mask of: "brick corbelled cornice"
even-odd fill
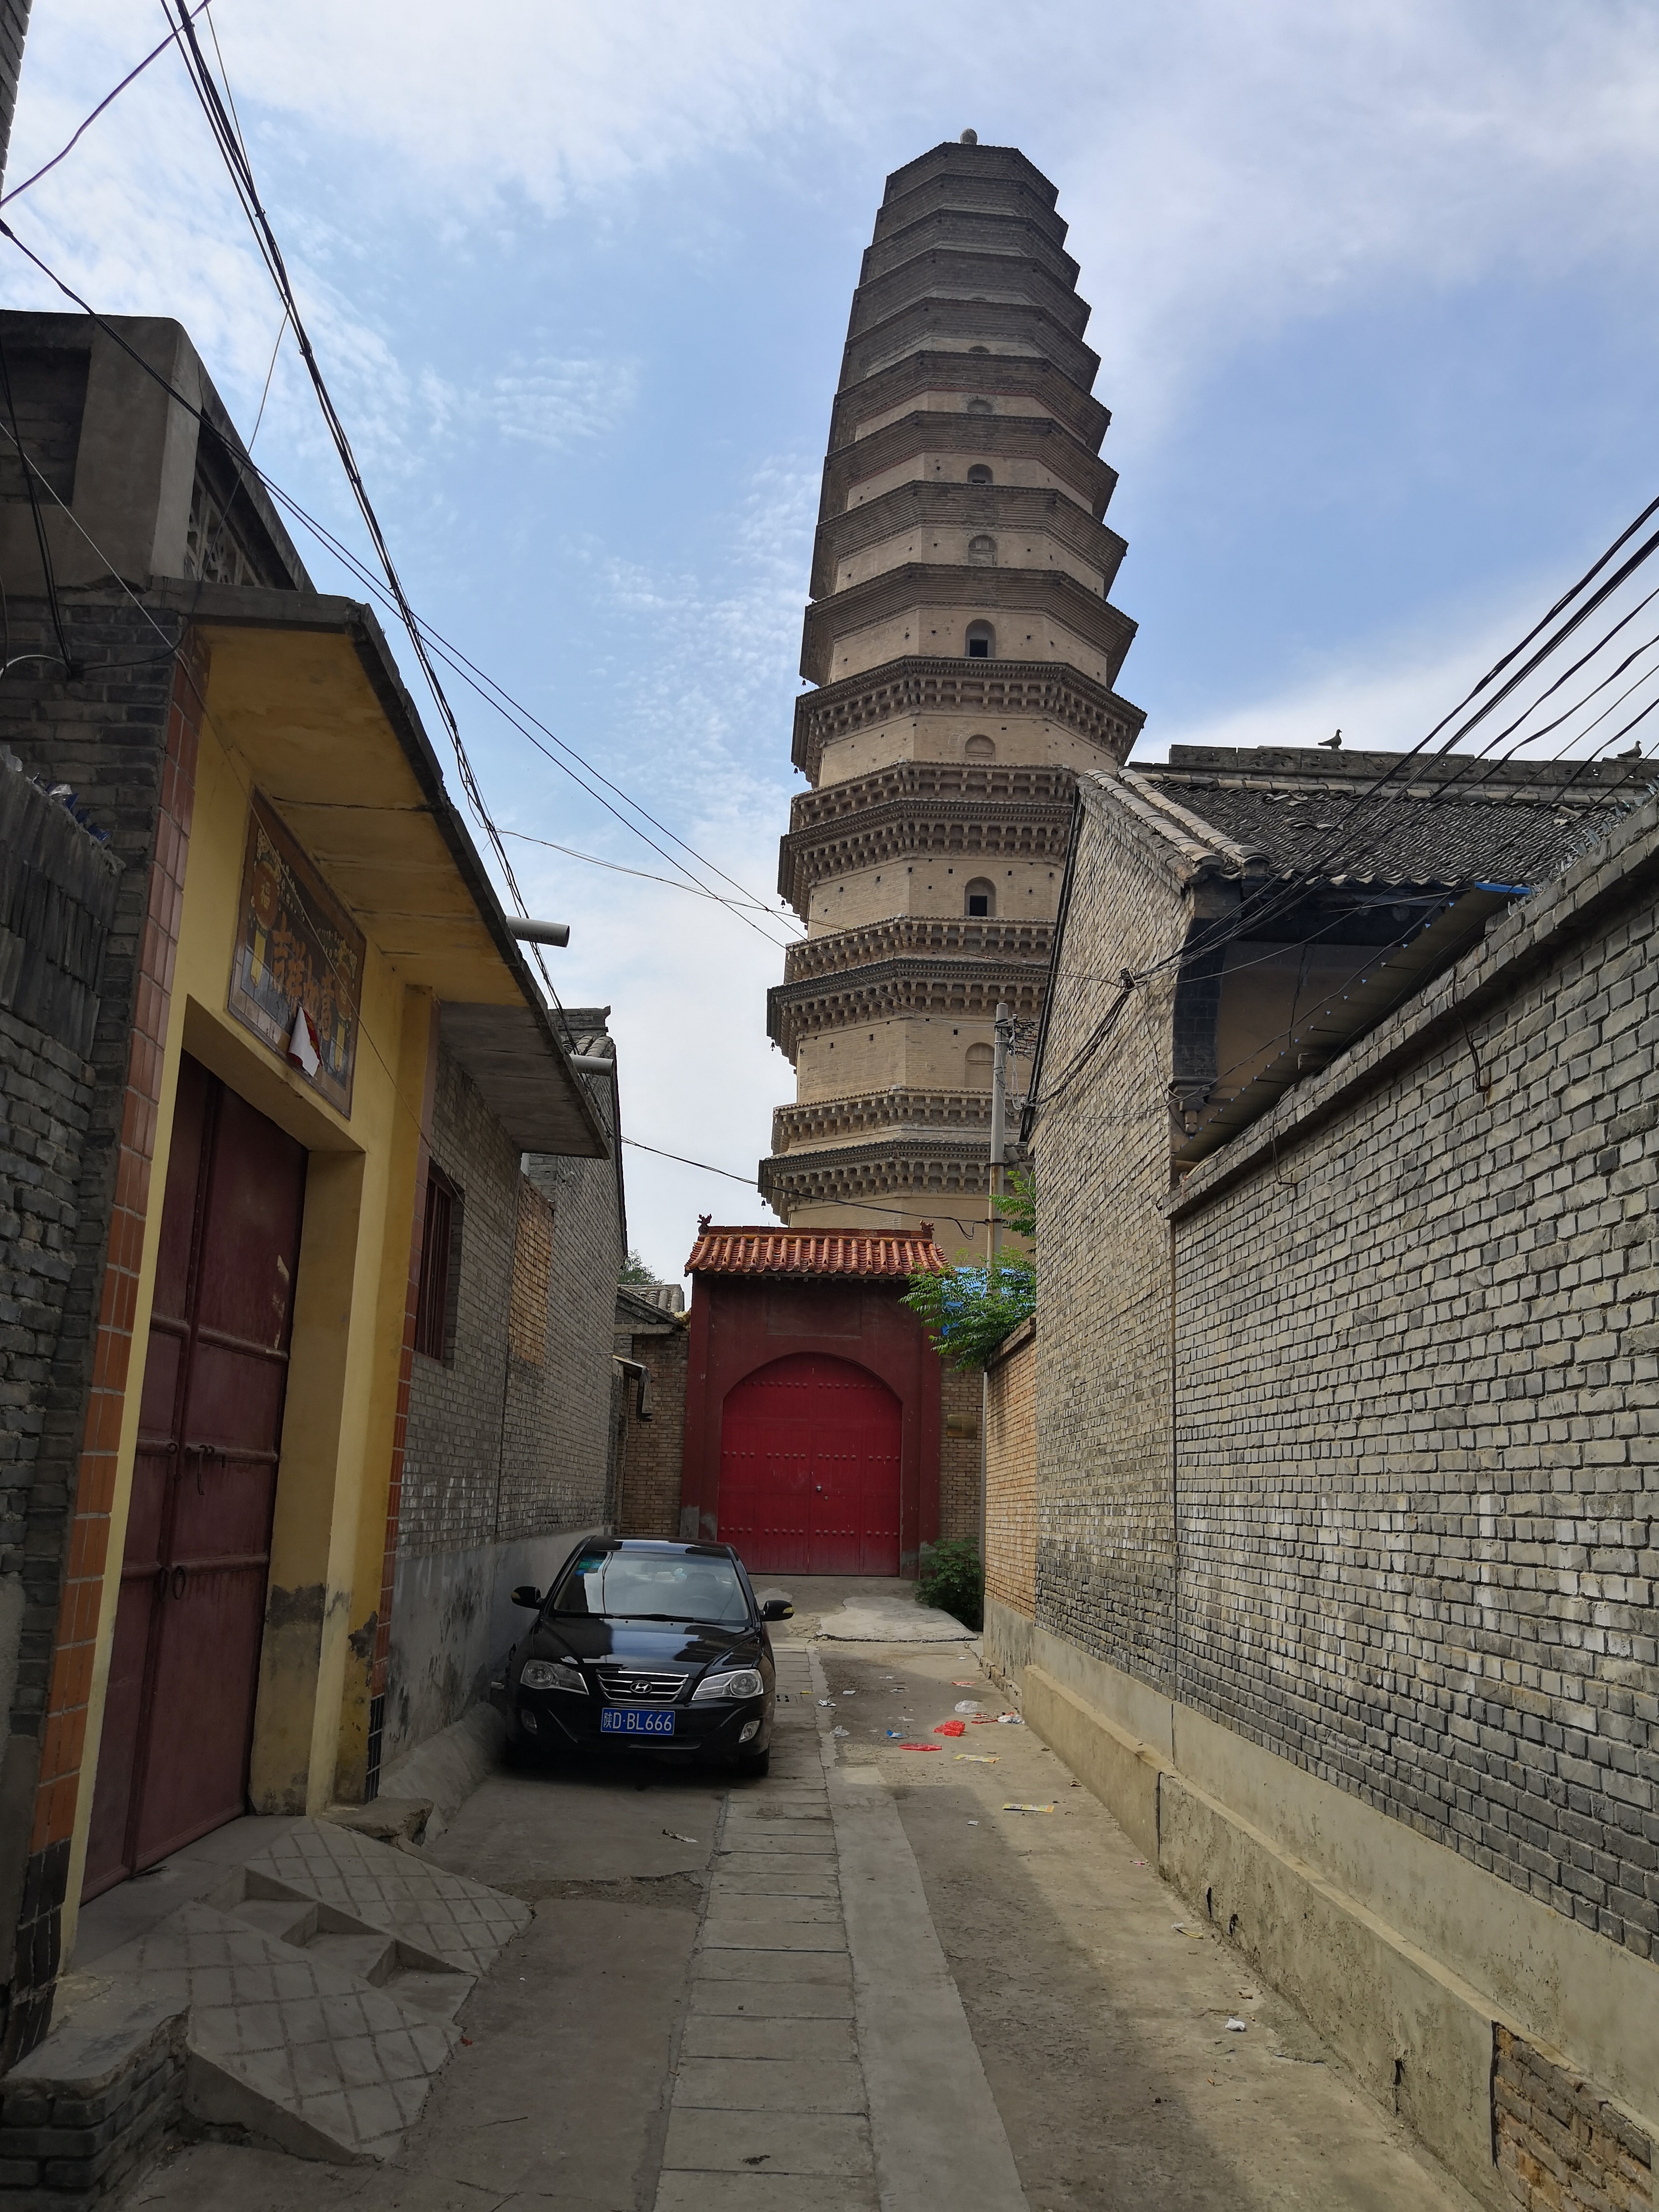
[[[1042,307],[1019,301],[924,299],[902,307],[881,323],[848,340],[843,354],[842,388],[917,347],[939,342],[987,343],[994,349],[1020,350],[1046,357],[1085,389],[1091,387],[1100,366],[1100,356]]]
[[[1052,954],[1054,927],[1052,920],[1002,921],[960,916],[944,919],[905,915],[798,941],[789,945],[785,962],[785,984],[845,974],[873,963],[909,957],[981,957],[1001,963],[1015,961],[1046,965]]]
[[[835,738],[906,716],[963,712],[990,719],[1000,715],[1043,716],[1098,744],[1120,763],[1127,757],[1145,721],[1145,712],[1066,664],[921,655],[902,657],[803,695],[796,702],[792,758],[815,783],[821,769],[823,745]]]
[[[908,222],[883,233],[866,250],[860,269],[860,290],[920,256],[937,252],[980,252],[1000,258],[1017,257],[1029,258],[1068,289],[1074,289],[1080,271],[1077,261],[1027,213],[1012,208],[934,206]]]
[[[769,1157],[760,1163],[759,1186],[763,1196],[787,1222],[793,1210],[805,1205],[908,1198],[919,1211],[923,1200],[947,1200],[957,1206],[957,1215],[939,1214],[963,1236],[984,1216],[989,1136],[896,1133],[851,1145]]]
[[[864,1093],[813,1103],[781,1106],[774,1110],[772,1146],[775,1155],[811,1147],[840,1145],[871,1135],[936,1133],[957,1130],[975,1134],[988,1128],[991,1104],[989,1092],[951,1091],[902,1085],[884,1091]]]
[[[825,464],[819,520],[838,517],[855,498],[856,486],[921,454],[945,456],[967,465],[980,459],[991,465],[1015,459],[1039,463],[1075,489],[1080,501],[1097,521],[1105,514],[1117,482],[1116,471],[1066,424],[1051,416],[954,413],[921,408],[830,453]]]
[[[804,623],[800,673],[819,685],[832,679],[836,646],[858,631],[923,606],[961,611],[965,622],[985,616],[1006,635],[1017,617],[1049,617],[1101,653],[1112,683],[1133,639],[1137,624],[1119,609],[1063,571],[1048,568],[989,568],[907,562],[811,603]]]
[[[1027,397],[1042,401],[1045,414],[1061,423],[1093,453],[1097,453],[1111,418],[1109,408],[1047,361],[1035,356],[981,355],[954,350],[911,352],[838,394],[834,404],[828,450],[832,453],[856,441],[860,424],[929,392],[959,392],[967,398]]]
[[[1047,963],[1018,963],[1005,957],[977,959],[957,957],[890,958],[836,974],[774,987],[768,994],[769,1035],[793,1062],[802,1036],[858,1026],[873,1020],[922,1014],[989,1021],[1000,1000],[1007,1001],[1018,1018],[1031,1020],[1040,1012],[1047,992]]]
[[[961,799],[979,806],[1014,804],[1066,805],[1075,784],[1075,773],[1063,763],[940,761],[902,759],[866,775],[845,779],[796,794],[792,800],[791,829],[803,831],[894,800],[910,799],[927,803]]]
[[[975,485],[958,480],[924,477],[902,483],[872,499],[822,520],[816,534],[811,592],[817,600],[836,591],[836,566],[857,553],[913,530],[939,526],[974,531],[1040,533],[1075,553],[1079,560],[1098,570],[1107,590],[1127,550],[1127,542],[1064,494],[1049,488],[1007,484]],[[983,419],[934,416],[935,422]]]
[[[915,251],[882,272],[865,278],[854,294],[849,324],[849,340],[887,321],[915,300],[965,300],[978,307],[997,299],[1028,302],[1044,310],[1061,329],[1080,340],[1090,318],[1091,306],[1076,293],[1073,284],[1033,252],[987,251],[965,241],[932,247],[919,243]],[[951,218],[941,216],[940,222],[948,228]]]
[[[964,858],[1064,859],[1071,817],[1070,804],[955,799],[927,802],[920,798],[872,806],[840,819],[791,832],[781,841],[779,892],[805,918],[812,888],[824,878],[909,854],[959,855]]]

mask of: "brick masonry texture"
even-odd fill
[[[1646,2212],[1652,2204],[1652,2146],[1646,2135],[1578,2076],[1553,2062],[1501,2026],[1495,2033],[1493,2094],[1495,2152],[1498,2172],[1510,2195],[1529,2212]]]
[[[73,1218],[60,1217],[60,1315],[23,1507],[23,1616],[0,1808],[0,1912],[20,1906],[15,1958],[4,1963],[8,2009],[0,2059],[15,2059],[46,2032],[58,1956],[58,1923],[80,1776],[98,1601],[106,1552],[120,1403],[130,1360],[131,1310],[145,1215],[183,868],[191,805],[200,669],[177,615],[93,592],[66,594],[65,618],[81,677],[62,684],[46,660],[41,680],[14,679],[0,735],[30,774],[70,785],[120,863],[87,1058],[90,1071]],[[55,645],[44,606],[13,599],[9,607],[12,653],[52,653]],[[27,1850],[25,1863],[12,1863],[13,1845]]]
[[[1044,1266],[1039,1344],[1038,1622],[1427,1836],[1614,1942],[1650,1958],[1659,1926],[1659,1658],[1654,1609],[1656,1438],[1659,1434],[1659,1264],[1653,1209],[1659,1151],[1658,810],[1649,805],[1598,854],[1497,925],[1485,946],[1201,1167],[1170,1203],[1168,996],[1157,986],[1136,994],[1094,1059],[1038,1125]],[[1184,927],[1179,889],[1139,854],[1085,829],[1066,943],[1078,970],[1109,976],[1178,945]],[[1051,1041],[1045,1084],[1054,1085],[1113,995],[1074,1002]]]
[[[459,1061],[441,1057],[433,1108],[431,1155],[457,1188],[459,1251],[448,1358],[414,1355],[399,1508],[398,1547],[404,1553],[449,1553],[597,1522],[605,1518],[613,1291],[622,1251],[613,1164],[532,1158],[521,1175],[520,1157]],[[593,1089],[603,1107],[609,1085]]]
[[[689,1331],[682,1323],[659,1334],[634,1334],[623,1354],[646,1366],[649,1377],[650,1420],[641,1421],[637,1415],[638,1391],[634,1377],[623,1377],[619,1395],[621,1417],[617,1481],[618,1533],[678,1540],[679,1530]]]
[[[0,2193],[23,2205],[54,2205],[68,2212],[117,2203],[180,2120],[186,2063],[185,2015],[178,2013],[164,2020],[135,2047],[125,2048],[119,2033],[106,2036],[101,2050],[83,2048],[75,2057],[94,2071],[50,2080],[15,2073],[0,2090]]]
[[[1169,1188],[1170,984],[1160,980],[1134,996],[1103,1043],[1067,1085],[1061,1077],[1119,994],[1114,979],[1123,966],[1140,967],[1180,946],[1185,925],[1178,887],[1137,849],[1113,850],[1109,860],[1088,843],[1076,868],[1066,934],[1070,964],[1097,980],[1056,1000],[1046,1048],[1043,1086],[1053,1100],[1036,1126],[1035,1155],[1041,1251],[1036,1425],[1042,1443],[1036,1574],[1037,1622],[1094,1656],[1166,1692],[1173,1686],[1175,1561],[1169,1337],[1169,1229],[1159,1209]]]
[[[987,1595],[1030,1619],[1034,1618],[1036,1604],[1036,1352],[1034,1327],[1030,1322],[1017,1331],[986,1370],[985,1478]]]
[[[969,1540],[977,1544],[980,1535],[981,1426],[984,1385],[980,1370],[960,1370],[941,1364],[940,1462],[939,1498],[939,1534],[942,1539]]]

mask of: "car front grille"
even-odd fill
[[[672,1703],[678,1697],[687,1678],[680,1674],[644,1672],[616,1664],[597,1666],[593,1670],[607,1703]]]

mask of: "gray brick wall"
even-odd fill
[[[1656,1242],[1659,918],[1650,898],[1412,1060],[1176,1228],[1176,1393],[1180,1411],[1181,1695],[1206,1713],[1458,1850],[1563,1912],[1647,1956],[1659,1934],[1659,1644],[1653,1516],[1659,1504],[1659,1245]]]
[[[445,1054],[439,1066],[431,1132],[433,1157],[460,1192],[459,1278],[448,1361],[414,1357],[398,1542],[401,1553],[453,1552],[592,1524],[605,1519],[615,1283],[623,1255],[614,1164],[532,1157],[521,1176],[520,1157],[460,1064]],[[513,1351],[508,1328],[522,1188],[552,1208],[551,1264],[542,1291],[545,1323],[539,1363]],[[609,1084],[591,1085],[603,1109]],[[521,1291],[520,1340],[523,1344],[526,1307]]]
[[[1659,1622],[1654,1609],[1659,1416],[1659,1256],[1653,1210],[1659,1159],[1658,811],[1650,806],[1599,856],[1516,911],[1471,958],[1201,1168],[1170,1208],[1167,1100],[1174,1046],[1166,989],[1138,992],[1087,1071],[1042,1118],[1036,1136],[1044,1255],[1039,1345],[1037,1622],[1446,1846],[1612,1941],[1650,1957],[1659,1927]],[[1105,979],[1180,942],[1182,899],[1144,852],[1085,830],[1066,936],[1067,967]],[[1114,994],[1105,980],[1057,1009],[1045,1080],[1053,1085]]]
[[[175,646],[185,634],[177,614],[86,592],[66,595],[64,618],[81,674],[70,683],[48,659],[9,680],[0,741],[33,777],[72,786],[83,816],[108,835],[108,853],[118,865],[98,947],[88,939],[89,876],[46,866],[48,882],[8,896],[5,933],[26,944],[0,950],[0,963],[32,1015],[0,1035],[3,1115],[0,1241],[15,1240],[0,1268],[20,1312],[9,1347],[5,1434],[19,1441],[3,1479],[5,1556],[21,1577],[21,1607],[0,1639],[15,1662],[6,1668],[9,1711],[0,1768],[0,1972],[6,2007],[0,2064],[13,2059],[46,2031],[58,1958],[58,1919],[69,1857],[66,1844],[29,1852],[35,1785],[77,1483],[125,1106],[137,975],[159,817]],[[12,597],[7,609],[10,653],[54,653],[55,638],[43,604]],[[58,842],[73,827],[58,808]]]
[[[1166,1692],[1172,1684],[1174,1556],[1169,1349],[1169,1231],[1159,1209],[1170,1187],[1169,1065],[1171,987],[1163,981],[1133,998],[1108,1038],[1054,1099],[1037,1126],[1036,1165],[1042,1227],[1036,1425],[1043,1446],[1037,1507],[1036,1618],[1040,1625]],[[1051,1091],[1116,998],[1118,970],[1143,965],[1181,944],[1185,915],[1178,888],[1146,854],[1115,848],[1109,866],[1091,842],[1074,878],[1066,933],[1067,964],[1093,979],[1056,1000],[1046,1048],[1044,1090]]]
[[[448,1358],[441,1362],[417,1352],[413,1360],[398,1537],[401,1552],[459,1550],[495,1540],[498,1493],[505,1481],[505,1409],[507,1387],[508,1320],[516,1227],[520,1157],[460,1063],[445,1054],[439,1060],[430,1136],[433,1158],[459,1192],[453,1234],[459,1238],[459,1284],[453,1297]]]

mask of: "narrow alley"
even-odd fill
[[[751,1783],[640,1764],[492,1774],[422,1856],[531,1906],[532,1914],[460,2011],[461,2043],[399,2149],[384,2166],[320,2164],[234,2142],[199,2142],[169,2152],[130,2197],[136,2212],[520,2212],[550,2201],[621,2212],[954,2207],[984,2212],[1310,2207],[1443,2212],[1469,2202],[1346,2077],[1301,2018],[1250,1973],[1241,1954],[1146,1866],[1112,1818],[1024,1726],[995,1723],[1006,1700],[945,1618],[910,1605],[908,1585],[823,1578],[793,1584],[797,1616],[775,1632],[781,1705],[771,1776]]]

